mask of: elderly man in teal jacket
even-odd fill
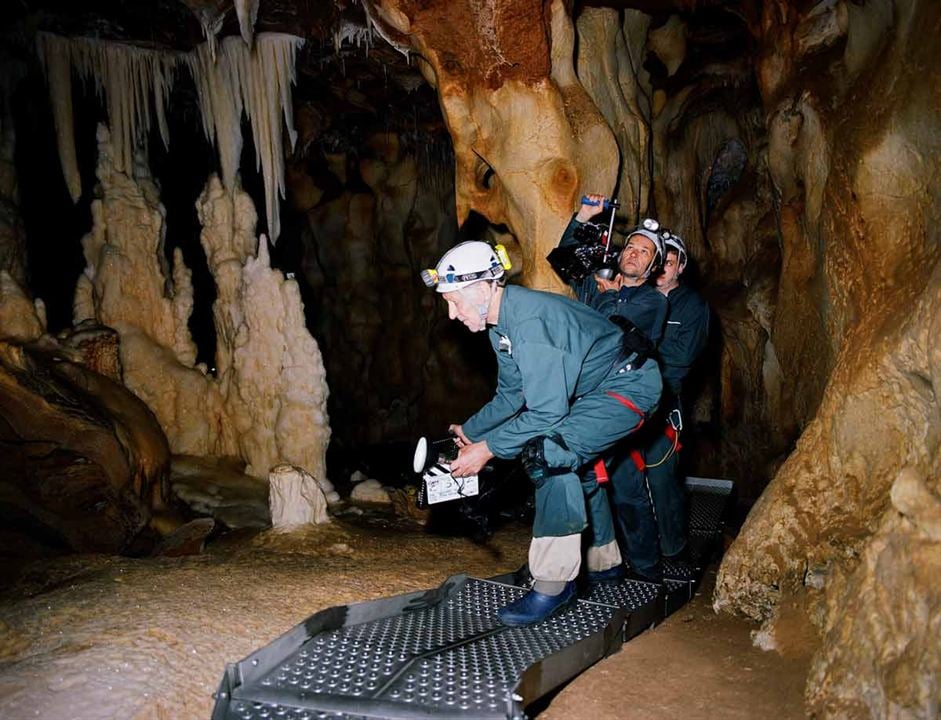
[[[535,488],[536,509],[528,562],[535,582],[529,593],[498,611],[498,619],[507,626],[528,625],[544,620],[575,599],[575,581],[581,565],[581,533],[587,526],[586,505],[578,472],[639,425],[658,402],[662,386],[656,362],[633,367],[633,355],[624,351],[621,330],[589,307],[554,294],[505,285],[505,265],[487,242],[463,242],[444,255],[435,270],[424,271],[423,279],[444,295],[451,318],[459,320],[474,332],[487,331],[498,361],[497,389],[494,398],[463,424],[451,426],[461,448],[450,469],[455,478],[476,474],[492,456],[507,459],[519,457]],[[615,540],[589,554],[589,569],[602,572],[622,562]],[[614,537],[611,527],[594,529],[604,537]]]

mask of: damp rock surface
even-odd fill
[[[521,528],[503,533],[487,545],[396,530],[363,530],[336,522],[289,534],[263,533],[250,542],[221,548],[210,545],[207,553],[194,557],[132,560],[107,556],[78,556],[28,565],[0,598],[0,716],[10,720],[36,718],[84,720],[140,718],[207,718],[211,713],[212,697],[227,662],[236,661],[268,643],[310,615],[328,607],[438,586],[449,575],[464,572],[484,577],[515,569],[525,560],[528,532]],[[392,551],[398,562],[388,563]]]
[[[566,686],[539,717],[543,720],[562,720],[566,718],[591,718],[595,720],[620,720],[626,717],[639,720],[655,720],[666,717],[681,717],[687,720],[711,720],[715,718],[742,720],[765,717],[793,720],[806,717],[802,695],[812,646],[803,644],[783,655],[754,648],[751,639],[755,626],[711,610],[709,599],[716,574],[708,572],[696,597],[659,626],[624,645],[620,652],[604,660]]]

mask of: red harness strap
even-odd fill
[[[598,484],[605,484],[609,482],[610,478],[606,469],[604,460],[600,458],[596,460],[596,461],[593,467],[596,479]]]
[[[643,424],[645,415],[643,411],[638,408],[634,402],[627,397],[611,391],[606,391],[607,395],[615,399],[619,402],[627,407],[640,416],[640,420],[635,429],[639,428]]]
[[[639,450],[633,449],[630,453],[630,457],[638,471],[639,472],[644,472],[646,468],[645,460],[643,456]]]
[[[641,418],[633,430],[640,428],[643,424],[645,419],[643,413],[630,398],[611,391],[605,393],[636,413]],[[605,467],[604,460],[599,458],[594,465],[594,469],[598,484],[604,484],[609,482],[609,476]],[[639,461],[638,469],[642,472],[644,469],[643,458],[637,450],[631,451],[631,457],[636,466]]]
[[[679,440],[677,431],[670,422],[667,422],[664,431],[664,433],[674,447],[674,452],[678,452],[683,448]]]
[[[678,433],[671,423],[667,422],[664,429],[664,434],[668,439],[673,447],[669,452],[669,455],[679,451],[682,447],[678,439]],[[646,468],[645,457],[636,449],[631,451],[630,456],[636,467],[639,472],[644,472]]]

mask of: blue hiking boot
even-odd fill
[[[619,564],[602,571],[590,571],[586,574],[589,585],[602,584],[616,584],[626,577],[626,570],[623,564]]]
[[[548,595],[532,589],[520,598],[497,611],[497,618],[502,625],[513,627],[526,626],[535,624],[547,619],[556,613],[567,607],[577,599],[575,581],[569,581],[559,595]]]

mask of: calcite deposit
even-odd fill
[[[562,0],[544,4],[539,0],[511,3],[433,2],[420,5],[402,0],[369,1],[386,35],[403,40],[426,60],[421,66],[428,80],[437,88],[441,107],[454,144],[457,215],[461,223],[472,210],[484,215],[493,225],[507,224],[519,240],[523,251],[522,269],[532,287],[560,290],[564,287],[542,258],[556,244],[581,192],[613,192],[618,170],[618,149],[612,132],[576,76],[574,62],[575,26]]]
[[[939,405],[937,400],[941,282],[936,224],[941,213],[937,194],[939,137],[936,107],[939,55],[917,41],[925,27],[938,27],[941,16],[935,3],[896,2],[894,21],[886,26],[880,6],[836,3],[804,13],[784,2],[765,6],[760,37],[764,51],[756,72],[769,119],[768,164],[779,196],[782,269],[771,337],[795,418],[807,424],[796,447],[761,498],[723,562],[716,595],[716,606],[745,613],[774,627],[781,596],[805,597],[823,641],[807,688],[812,707],[827,715],[868,713],[898,717],[928,717],[938,698],[937,649],[921,649],[921,636],[939,621],[938,595],[928,578],[941,550],[931,526],[938,500]],[[811,53],[832,47],[830,74],[810,85]],[[809,571],[819,570],[826,579],[819,596],[804,587]]]
[[[92,319],[118,330],[125,383],[155,411],[175,453],[198,455],[236,455],[247,461],[247,473],[265,478],[270,468],[283,461],[298,465],[317,477],[326,478],[325,453],[329,438],[324,371],[317,344],[306,329],[297,283],[270,267],[267,240],[253,235],[256,218],[253,203],[243,191],[227,192],[216,177],[212,177],[198,203],[198,215],[203,228],[200,238],[216,283],[217,299],[213,310],[217,340],[216,375],[195,364],[196,348],[187,325],[193,302],[192,282],[179,250],[175,250],[172,271],[164,261],[164,212],[157,187],[142,163],[131,177],[118,171],[112,161],[109,133],[100,129],[98,175],[102,196],[93,203],[94,226],[83,242],[88,265],[76,288],[75,322]]]
[[[30,409],[47,401],[21,378],[55,376],[47,354],[125,382],[153,411],[176,452],[232,457],[218,462],[256,475],[240,487],[252,511],[228,522],[257,528],[268,471],[280,462],[299,467],[324,489],[329,371],[339,449],[376,478],[364,446],[426,434],[438,438],[487,399],[491,354],[483,337],[461,334],[417,277],[453,243],[473,237],[505,242],[514,260],[514,283],[564,290],[544,260],[586,190],[619,197],[622,229],[648,213],[685,238],[693,261],[684,279],[696,280],[713,308],[715,336],[690,385],[685,457],[699,472],[733,478],[749,516],[721,564],[714,606],[761,624],[755,639],[782,652],[804,638],[814,654],[806,690],[807,711],[821,717],[934,717],[939,708],[939,412],[941,312],[941,130],[939,126],[941,5],[930,0],[573,3],[560,0],[366,0],[362,3],[237,3],[234,16],[213,0],[188,0],[177,9],[194,27],[147,28],[148,49],[47,36],[40,40],[52,105],[13,104],[0,66],[0,325],[11,397],[29,396]],[[102,135],[91,231],[84,243],[87,265],[74,298],[76,327],[54,348],[30,273],[50,272],[44,257],[26,257],[14,164],[9,108],[49,115],[45,132],[18,121],[35,147],[58,141],[67,190],[83,206],[79,118],[94,111],[69,74],[111,76],[120,67],[147,67],[132,91],[120,83],[102,95],[117,144]],[[221,181],[210,177],[197,205],[201,247],[214,288],[215,363],[200,367],[188,323],[198,312],[199,249],[176,237],[148,163],[141,135],[190,115],[219,152]],[[94,492],[139,497],[132,460],[104,473],[98,451],[129,454],[105,422],[67,452]],[[291,209],[276,253],[257,233],[255,209],[239,183],[242,109],[250,116],[260,175],[245,169],[245,185],[264,198],[269,238],[278,239],[280,189],[286,187]],[[179,471],[179,492],[219,518],[210,473]],[[176,66],[190,68],[196,91],[171,115],[160,91]],[[296,38],[265,45],[255,28],[318,36],[297,58],[299,91],[291,103]],[[107,517],[109,548],[123,548],[147,512]],[[88,419],[57,406],[36,416],[79,428]],[[127,16],[94,31],[133,34]],[[267,57],[273,83],[249,63]],[[294,260],[301,284],[280,273]],[[296,103],[297,143],[289,119]]]
[[[326,498],[315,478],[301,468],[286,464],[274,466],[269,474],[269,503],[272,528],[283,531],[292,530],[305,525],[329,523]]]

